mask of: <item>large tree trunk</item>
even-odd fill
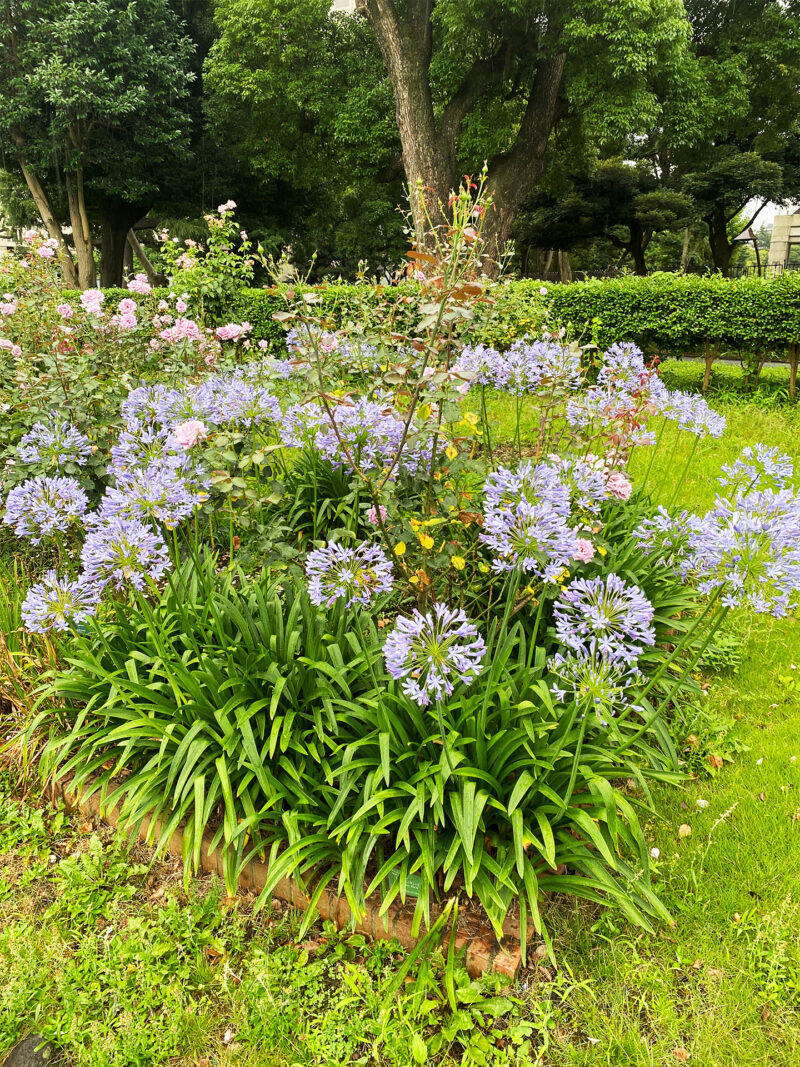
[[[729,242],[727,234],[727,221],[724,210],[720,208],[716,208],[713,213],[705,217],[709,232],[709,240],[712,257],[715,267],[725,276],[729,275],[731,260],[734,246]]]
[[[17,156],[22,174],[49,235],[58,242],[57,254],[65,285],[69,288],[78,288],[78,278],[74,263],[64,240],[60,225],[55,216],[46,193],[35,173],[28,166],[24,152],[24,140],[18,132],[12,131],[12,137],[18,149]]]
[[[84,290],[96,287],[96,273],[94,259],[94,249],[83,190],[83,173],[80,169],[74,172],[66,172],[66,184],[68,203],[78,266],[78,284]]]
[[[128,246],[127,239],[128,231],[145,213],[141,205],[132,205],[121,201],[108,199],[103,203],[100,214],[101,234],[101,286],[106,287],[122,287],[125,251]]]
[[[573,276],[569,258],[569,254],[567,250],[558,250],[558,264],[561,283],[571,283]]]
[[[131,250],[143,267],[150,285],[154,287],[167,285],[167,280],[166,275],[157,272],[138,239],[133,229],[130,229],[127,235],[127,241]]]
[[[405,171],[409,184],[414,227],[418,242],[423,240],[426,227],[425,200],[435,213],[439,203],[444,204],[457,181],[456,141],[463,121],[489,86],[501,82],[521,41],[499,43],[495,54],[476,59],[459,88],[441,110],[438,122],[434,110],[430,81],[433,0],[406,0],[405,5],[397,5],[391,0],[356,0],[356,10],[367,17],[375,34],[393,89]],[[544,169],[544,154],[556,114],[556,108],[566,57],[552,47],[557,40],[558,28],[554,26],[548,32],[550,39],[540,41],[541,57],[514,147],[489,162],[487,186],[495,202],[484,220],[483,229],[489,255],[497,260],[505,249],[517,214]]]

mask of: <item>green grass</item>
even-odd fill
[[[586,905],[562,903],[550,911],[559,968],[531,966],[509,996],[499,996],[491,981],[472,983],[459,971],[459,1012],[448,1012],[436,960],[410,985],[392,983],[404,956],[392,948],[314,928],[306,944],[296,945],[297,919],[282,912],[253,919],[246,901],[232,906],[207,879],[184,891],[176,866],[148,867],[145,853],[118,853],[111,834],[11,797],[10,784],[0,780],[0,1059],[21,1035],[36,1029],[71,1051],[75,1065],[193,1064],[291,1067],[296,1064],[488,1063],[498,1067],[539,1061],[551,1067],[660,1067],[687,1061],[696,1067],[786,1067],[800,1062],[800,668],[800,626],[796,620],[769,620],[742,614],[729,617],[719,659],[723,669],[706,677],[707,696],[679,712],[674,725],[690,781],[656,793],[658,815],[648,825],[660,890],[676,921],[648,935]],[[736,405],[724,407],[730,425],[724,440],[703,442],[695,452],[690,476],[683,475],[689,441],[664,438],[649,483],[665,503],[678,491],[681,506],[702,510],[713,502],[719,468],[754,440],[779,445],[800,464],[800,423],[793,409],[771,412]],[[509,436],[514,412],[497,406],[492,415],[500,436]],[[641,477],[648,455],[633,456],[633,470]],[[526,413],[529,434],[536,420]]]

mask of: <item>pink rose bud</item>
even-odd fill
[[[576,541],[575,551],[573,553],[573,559],[580,562],[588,562],[592,560],[595,554],[595,549],[591,541],[579,537]]]
[[[631,496],[632,490],[632,484],[625,474],[618,472],[614,472],[609,478],[607,482],[607,488],[610,495],[620,500],[627,500]]]
[[[188,450],[199,442],[205,440],[208,435],[208,430],[204,423],[198,420],[188,420],[174,429],[173,435],[177,443],[183,448]]]

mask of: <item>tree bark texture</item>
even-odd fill
[[[84,290],[94,288],[96,284],[96,273],[94,259],[94,249],[84,195],[82,170],[66,173],[66,190],[77,260],[79,287]]]
[[[402,146],[404,167],[409,186],[413,221],[418,242],[423,240],[426,229],[425,202],[436,211],[440,203],[446,207],[449,194],[458,182],[456,142],[463,120],[486,90],[503,79],[514,44],[504,43],[493,56],[476,58],[460,86],[436,119],[430,83],[430,67],[433,45],[432,16],[433,0],[407,0],[403,17],[393,0],[357,0],[356,10],[367,17],[373,29],[394,91],[397,124]],[[544,169],[544,153],[554,124],[566,57],[553,48],[540,60],[530,90],[527,106],[513,148],[489,161],[487,186],[495,201],[484,219],[483,231],[490,256],[498,257],[505,249],[517,214]]]

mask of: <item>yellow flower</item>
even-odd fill
[[[451,445],[445,449],[445,454],[449,460],[453,460],[457,457],[458,453],[457,449]]]
[[[600,555],[603,556],[607,555],[607,550],[606,548],[601,546],[597,546],[597,550]]]
[[[480,562],[479,567],[479,571],[484,574],[489,573],[490,569],[489,565]]]
[[[466,564],[464,557],[456,555],[452,557],[451,561],[454,568],[459,571],[463,570]]]
[[[419,536],[420,543],[424,549],[429,550],[434,546],[434,539],[430,535],[421,533],[417,536]]]
[[[395,555],[399,556],[403,556],[406,551],[406,544],[401,541],[396,544],[394,548]]]

